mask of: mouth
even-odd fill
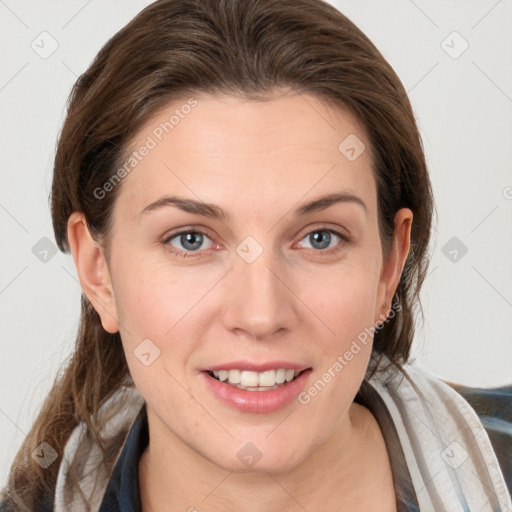
[[[271,413],[292,405],[309,380],[313,369],[304,365],[298,365],[283,361],[256,364],[246,361],[239,361],[221,365],[200,371],[201,379],[206,387],[218,401],[234,409],[246,413]]]
[[[302,374],[312,369],[308,368],[302,370],[294,369],[279,368],[277,369],[272,369],[261,372],[234,369],[226,370],[205,370],[206,374],[213,379],[238,389],[246,391],[261,391],[261,392],[274,390],[285,386],[296,379]]]

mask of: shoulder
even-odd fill
[[[379,394],[393,421],[415,488],[426,489],[420,498],[424,506],[437,509],[434,502],[441,496],[446,503],[463,501],[477,507],[479,502],[488,499],[497,507],[510,506],[510,411],[504,412],[502,403],[509,404],[511,390],[485,390],[457,389],[423,369],[415,362],[400,365],[384,360],[374,371],[368,382]],[[492,398],[499,399],[498,403]]]
[[[477,414],[488,435],[500,465],[509,490],[512,495],[512,385],[496,388],[474,388],[455,384],[447,382],[448,385],[456,391],[467,401]]]

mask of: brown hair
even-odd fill
[[[378,190],[379,226],[384,256],[388,250],[394,227],[394,214],[402,207],[410,207],[414,216],[411,238],[412,247],[393,302],[401,304],[401,311],[375,333],[374,353],[386,355],[397,364],[403,364],[408,358],[414,331],[415,310],[428,263],[427,253],[433,210],[432,192],[419,133],[407,95],[397,75],[372,43],[355,25],[332,6],[319,0],[159,0],[146,8],[104,45],[86,72],[79,77],[70,95],[67,114],[57,146],[51,197],[51,210],[56,241],[61,251],[68,252],[67,221],[73,211],[83,212],[92,233],[106,245],[118,186],[99,200],[93,191],[106,183],[122,163],[132,140],[145,122],[169,102],[196,93],[225,93],[258,100],[264,99],[280,88],[312,93],[329,103],[343,107],[355,115],[368,134],[374,162],[374,172]],[[85,421],[93,438],[103,447],[99,436],[98,409],[121,385],[132,385],[119,334],[110,334],[103,330],[99,316],[82,294],[81,320],[75,349],[66,367],[58,376],[29,434],[17,454],[3,495],[15,510],[36,510],[53,494],[59,467],[58,462],[43,470],[31,459],[31,452],[44,440],[57,451],[60,463],[66,441],[77,423]],[[105,451],[105,465],[111,470],[113,456]]]

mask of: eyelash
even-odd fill
[[[195,251],[183,251],[175,249],[169,242],[175,238],[183,234],[199,234],[210,238],[207,233],[198,229],[183,229],[183,230],[176,232],[165,238],[166,239],[162,242],[168,251],[177,256],[186,258],[199,256],[202,251],[201,250]],[[327,232],[335,235],[339,237],[343,243],[340,242],[337,247],[328,249],[319,250],[311,249],[316,252],[333,253],[341,250],[341,246],[350,242],[350,238],[335,230],[326,227],[324,228],[320,227],[312,230],[305,234],[302,240],[313,233],[320,232]]]

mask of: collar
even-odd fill
[[[104,496],[99,512],[110,512],[114,511],[133,512],[141,512],[141,506],[139,488],[138,467],[141,456],[148,444],[149,440],[149,435],[146,406],[144,406],[139,413],[131,429],[124,446],[115,466]]]

